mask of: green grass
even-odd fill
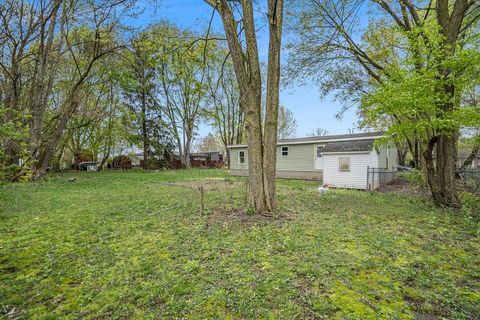
[[[49,319],[182,318],[196,319],[215,318],[254,319],[258,318],[403,319],[438,317],[462,319],[478,318],[480,314],[480,252],[479,229],[477,222],[459,213],[440,210],[420,198],[341,190],[333,190],[322,196],[315,191],[317,183],[283,180],[278,183],[279,210],[288,217],[275,220],[244,220],[213,218],[199,213],[199,197],[196,190],[183,181],[208,177],[224,177],[225,172],[217,170],[193,170],[156,173],[129,172],[71,173],[50,176],[38,183],[0,186],[0,317]],[[229,178],[228,184],[219,183],[220,192],[206,188],[206,213],[222,206],[244,207],[244,181],[240,178]],[[77,178],[73,183],[66,180],[72,176]]]

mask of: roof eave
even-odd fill
[[[379,139],[384,137],[384,135],[377,135],[379,136],[359,137],[344,138],[334,139],[322,139],[305,141],[289,142],[279,142],[278,141],[277,146],[282,145],[290,145],[305,144],[309,144],[324,143],[331,142],[352,141],[362,140],[375,139]],[[227,146],[228,149],[233,148],[238,148],[247,147],[246,143],[241,145],[233,145]]]
[[[363,151],[340,151],[322,152],[322,154],[330,155],[339,154],[367,154],[371,152],[373,150],[365,150]]]

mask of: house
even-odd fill
[[[397,165],[397,153],[394,144],[387,144],[375,145],[375,140],[383,137],[383,133],[379,132],[348,134],[297,138],[278,140],[277,147],[277,154],[276,173],[278,178],[287,178],[323,181],[323,184],[333,187],[363,189],[375,189],[383,180],[378,175],[395,170]],[[228,147],[230,159],[230,174],[248,176],[248,151],[246,145],[232,145]],[[372,181],[372,176],[368,177],[369,168],[375,170]],[[377,181],[374,180],[377,174]],[[369,183],[366,182],[369,177]]]
[[[136,154],[132,154],[128,157],[130,157],[132,163],[132,167],[140,167],[142,162],[144,158],[144,154],[142,153],[134,153]]]

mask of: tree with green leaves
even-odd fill
[[[321,70],[326,91],[335,91],[345,101],[352,101],[361,106],[361,113],[368,125],[387,124],[387,137],[407,140],[413,155],[421,158],[425,166],[428,183],[435,203],[442,206],[459,207],[460,203],[455,187],[454,177],[456,149],[460,128],[467,126],[478,126],[478,109],[460,103],[463,95],[475,85],[478,72],[478,39],[476,30],[478,23],[480,6],[471,0],[438,0],[423,7],[420,2],[408,0],[385,1],[381,0],[369,1],[376,15],[370,18],[369,25],[362,38],[355,36],[358,22],[358,13],[365,1],[306,0],[298,11],[302,23],[298,25],[300,41],[292,45],[297,54],[297,70],[293,64],[291,72],[294,76],[319,74]]]
[[[163,154],[162,150],[155,151],[161,145],[166,146],[170,144],[170,135],[167,129],[162,109],[158,101],[157,95],[160,89],[158,74],[157,70],[158,66],[158,57],[157,40],[150,30],[146,30],[133,37],[130,43],[131,47],[126,58],[123,73],[121,76],[125,103],[130,109],[134,116],[134,121],[133,132],[131,136],[136,145],[140,145],[143,151],[143,161],[142,165],[144,170],[149,169],[149,156],[159,152]]]
[[[95,79],[102,69],[101,62],[105,57],[117,51],[121,46],[115,38],[117,28],[119,24],[119,13],[127,10],[126,1],[86,1],[82,0],[68,1],[63,0],[45,1],[6,0],[0,4],[0,10],[2,17],[0,21],[0,75],[1,87],[6,90],[1,103],[6,109],[5,123],[18,124],[20,129],[28,125],[28,135],[18,140],[19,136],[7,138],[3,143],[7,155],[0,160],[10,166],[17,166],[17,172],[13,180],[30,175],[32,179],[38,179],[46,172],[56,152],[70,120],[85,101],[85,92],[95,83]]]
[[[150,28],[157,50],[157,67],[159,90],[157,97],[162,109],[167,127],[176,142],[182,164],[186,168],[190,167],[190,154],[201,117],[210,99],[208,93],[208,70],[207,65],[215,51],[215,44],[202,41],[196,41],[200,36],[167,23],[160,23]]]
[[[207,81],[208,89],[208,93],[211,98],[211,102],[205,111],[206,117],[210,120],[213,127],[217,132],[223,144],[223,149],[226,150],[229,145],[239,144],[244,141],[245,121],[245,116],[240,104],[240,93],[235,76],[235,71],[226,51],[220,48],[219,52],[212,59],[209,64],[209,80]],[[231,159],[227,158],[228,164]]]

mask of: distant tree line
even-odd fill
[[[54,170],[88,158],[97,161],[103,169],[113,156],[142,149],[144,170],[152,167],[155,159],[164,158],[177,148],[184,167],[189,167],[189,157],[200,121],[210,122],[225,146],[242,142],[244,138],[244,113],[239,106],[239,89],[225,42],[211,34],[204,35],[180,28],[168,22],[157,23],[126,38],[120,35],[127,30],[120,18],[131,11],[132,1],[101,0],[97,1],[67,0],[40,1],[6,0],[0,6],[0,180],[12,181],[41,178],[48,170]]]

